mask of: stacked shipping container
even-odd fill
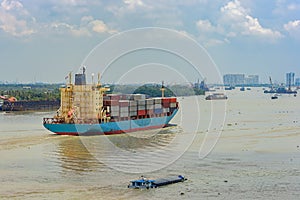
[[[171,115],[178,106],[176,97],[154,98],[146,99],[145,95],[141,94],[132,94],[128,95],[124,94],[119,95],[115,94],[104,95],[103,105],[109,115],[113,121],[119,121],[131,119],[149,118],[162,116]]]

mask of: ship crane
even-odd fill
[[[270,86],[271,86],[271,90],[273,90],[273,85],[271,76],[269,76]]]

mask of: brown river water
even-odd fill
[[[0,199],[124,199],[299,199],[300,193],[300,96],[295,97],[291,95],[283,95],[272,101],[269,94],[263,94],[262,88],[254,88],[243,92],[237,90],[227,92],[229,100],[205,101],[203,96],[197,97],[179,97],[181,110],[171,122],[174,125],[164,129],[109,136],[56,136],[42,127],[42,118],[51,116],[56,112],[14,113],[0,113]],[[151,178],[157,178],[180,174],[186,176],[188,180],[184,182],[152,189],[127,189],[128,183],[142,175]]]

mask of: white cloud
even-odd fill
[[[216,39],[210,39],[204,43],[205,47],[209,47],[221,45],[225,43],[229,43],[230,42],[226,39],[222,40]]]
[[[288,10],[293,11],[299,11],[300,9],[300,4],[292,3],[288,5],[287,8]]]
[[[0,12],[0,29],[1,29],[5,32],[10,34],[14,36],[25,36],[33,34],[35,32],[32,28],[28,27],[28,22],[25,20],[28,19],[34,22],[34,18],[29,16],[27,10],[23,8],[23,4],[18,1],[12,0],[11,1],[7,0],[3,0],[1,3]]]
[[[138,12],[146,12],[152,9],[152,6],[149,5],[145,3],[141,0],[123,0],[121,5],[114,4],[110,4],[106,9],[111,12],[116,16],[121,17],[128,14]]]
[[[14,36],[23,36],[32,34],[35,31],[32,29],[28,28],[27,23],[25,20],[17,20],[16,17],[10,14],[3,12],[0,11],[0,28],[4,31]]]
[[[197,29],[201,32],[210,32],[223,33],[223,29],[218,25],[216,26],[212,25],[212,23],[208,20],[198,20],[196,23],[196,25]]]
[[[221,8],[221,12],[224,13],[226,18],[231,21],[241,21],[246,16],[248,11],[243,7],[241,5],[239,1],[238,0],[234,0],[229,2],[224,6]]]
[[[198,30],[201,34],[201,38],[207,46],[214,46],[222,44],[229,43],[229,39],[232,38],[242,36],[251,36],[257,38],[261,38],[265,41],[273,42],[284,36],[278,31],[263,27],[260,23],[258,19],[250,15],[250,10],[242,6],[239,0],[232,0],[220,8],[220,15],[215,19],[214,24],[210,21],[206,19],[204,20],[201,19],[196,22],[196,26]]]
[[[296,20],[294,21],[290,21],[286,24],[284,24],[284,29],[293,37],[297,39],[300,39],[300,20]]]
[[[6,11],[16,9],[20,8],[23,8],[22,2],[21,4],[19,1],[11,0],[3,0],[1,3],[1,7],[6,10],[8,10]]]
[[[225,39],[219,38],[214,38],[208,37],[205,35],[199,35],[197,39],[205,46],[203,47],[210,47],[219,46],[221,45],[230,43],[230,42],[226,37]]]
[[[109,28],[102,20],[96,19],[95,19],[91,16],[85,16],[81,18],[81,21],[86,25],[83,25],[81,26],[85,26],[94,32],[99,33],[115,33],[118,31]]]
[[[81,36],[91,36],[91,34],[87,28],[81,27],[76,27],[76,26],[65,23],[59,22],[53,22],[50,26],[51,29],[55,31],[53,32],[60,34],[64,34],[68,33],[74,36],[80,37]]]
[[[92,33],[114,33],[118,31],[111,29],[101,20],[95,19],[91,16],[85,16],[81,18],[81,24],[79,25],[72,25],[67,23],[59,22],[55,22],[51,24],[50,28],[55,32],[60,34],[64,34],[68,33],[74,36],[80,37],[83,36],[92,36]]]
[[[287,0],[276,0],[275,7],[275,8],[272,12],[277,15],[286,16],[290,16],[296,14],[300,11],[300,5],[299,1]]]
[[[201,31],[207,32],[211,32],[215,31],[216,28],[212,26],[211,22],[208,20],[200,20],[196,22],[196,24],[197,28]]]
[[[241,27],[245,30],[242,33],[246,35],[262,36],[263,37],[271,39],[277,39],[283,37],[281,33],[277,31],[273,31],[273,30],[267,28],[263,28],[260,24],[257,18],[254,18],[248,15],[246,17],[247,21],[244,23],[244,27]]]
[[[84,16],[81,18],[81,22],[86,24],[87,23],[93,20],[93,17],[91,16]]]
[[[60,0],[60,2],[67,5],[71,5],[75,6],[79,4],[81,4],[79,3],[83,1],[73,0]]]
[[[281,33],[278,31],[263,27],[260,23],[258,19],[253,17],[249,14],[251,12],[250,11],[243,7],[240,2],[239,0],[229,1],[225,6],[224,5],[221,9],[222,16],[221,18],[221,22],[228,26],[230,32],[234,32],[238,34],[240,33],[243,35],[247,35],[251,36],[262,37],[271,41],[278,39],[283,37]]]
[[[59,4],[67,6],[77,6],[88,5],[90,3],[94,4],[97,1],[91,0],[62,0],[56,1],[58,0],[52,0],[54,4]]]
[[[184,1],[162,0],[153,1],[151,0],[122,0],[122,3],[110,3],[106,5],[105,10],[111,12],[115,18],[112,23],[117,24],[118,29],[127,29],[148,26],[162,27],[176,29],[181,29],[184,27],[185,23],[184,24],[185,19],[183,15],[185,11],[185,7],[199,5],[199,0]]]
[[[72,34],[73,35],[78,37],[85,36],[91,36],[91,35],[88,29],[84,28],[80,28],[78,29],[72,29],[70,30]]]
[[[108,32],[109,30],[107,26],[103,21],[99,20],[94,20],[89,23],[92,25],[92,29],[94,32],[101,33]]]
[[[133,10],[139,7],[146,7],[145,3],[141,0],[124,0],[123,2],[125,3],[128,9]]]

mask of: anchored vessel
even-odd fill
[[[273,93],[278,94],[297,94],[297,91],[291,90],[290,86],[287,90],[284,86],[280,86],[282,87],[278,87],[277,89],[273,89],[273,88],[269,90],[265,90],[264,93],[268,93],[275,94]]]
[[[289,82],[288,85],[288,89],[286,89],[283,85],[283,84],[279,87],[278,88],[274,88],[272,81],[272,79],[273,78],[269,77],[270,85],[271,86],[270,90],[264,90],[264,93],[279,94],[292,94],[296,95],[297,93],[297,91],[292,90],[291,87],[291,80],[287,81]]]
[[[221,93],[215,93],[210,95],[209,95],[204,99],[209,100],[219,100],[228,99],[228,98],[225,94]]]
[[[51,118],[44,118],[43,123],[44,127],[52,132],[62,135],[79,135],[102,134],[117,134],[142,130],[160,128],[165,127],[178,111],[179,107],[176,97],[164,97],[164,87],[162,87],[162,98],[146,98],[146,96],[142,94],[105,94],[110,88],[104,87],[100,84],[100,76],[98,73],[98,83],[86,84],[86,77],[85,70],[83,67],[83,72],[79,74],[75,74],[75,84],[72,83],[71,74],[69,74],[69,83],[64,87],[60,88],[61,96],[61,105],[55,116]]]
[[[130,183],[128,186],[128,188],[141,189],[148,188],[146,189],[153,188],[157,188],[157,187],[171,184],[181,182],[183,182],[187,180],[184,176],[180,175],[176,176],[173,176],[165,178],[162,178],[154,180],[150,180],[143,177],[141,177],[141,179],[130,181]]]

